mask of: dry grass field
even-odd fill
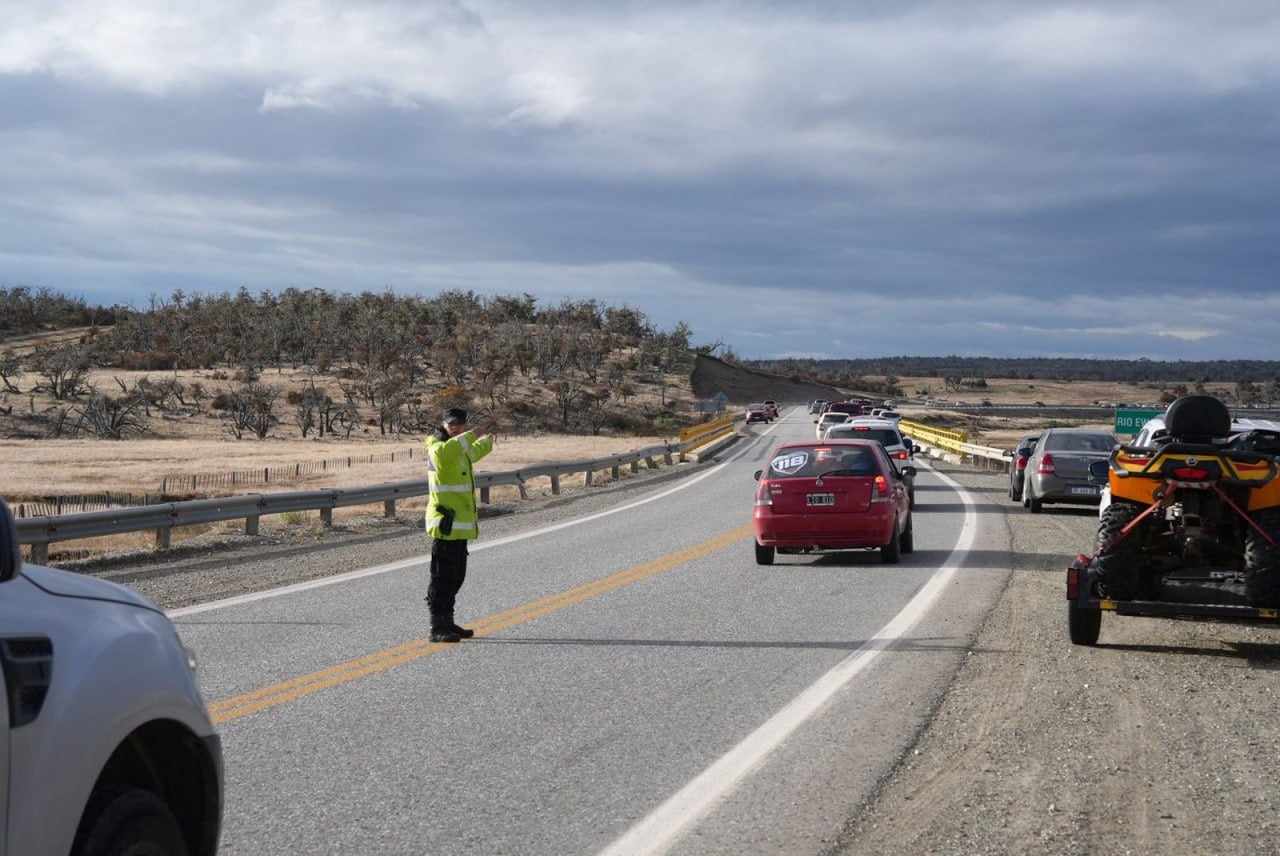
[[[927,397],[976,403],[988,400],[994,404],[1030,404],[1041,401],[1047,404],[1090,405],[1101,402],[1108,407],[1118,401],[1133,404],[1158,402],[1162,390],[1170,388],[1175,384],[1144,384],[1103,381],[1032,380],[993,378],[987,380],[988,388],[946,391],[941,378],[919,377],[901,377],[899,381],[905,393],[912,398],[919,397],[919,390],[928,389]],[[1225,383],[1208,383],[1207,388],[1211,394],[1231,394],[1234,385]]]
[[[347,456],[357,456],[417,448],[421,444],[403,436],[386,442],[220,440],[216,439],[107,441],[87,440],[0,440],[0,495],[15,501],[42,496],[104,492],[159,493],[162,479],[174,475],[263,468]],[[477,466],[478,472],[516,469],[538,463],[566,461],[607,456],[660,443],[663,438],[556,435],[508,437],[498,433],[494,452]],[[424,477],[420,461],[416,458],[401,463],[367,464],[328,473],[319,473],[289,482],[246,488],[240,492],[259,492],[328,487],[346,487]]]

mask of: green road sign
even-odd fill
[[[1136,435],[1147,421],[1163,414],[1162,410],[1146,409],[1116,409],[1115,414],[1115,423],[1114,432],[1119,435]]]

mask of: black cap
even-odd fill
[[[442,421],[446,424],[462,423],[466,423],[468,418],[467,410],[460,408],[449,408],[444,413]]]

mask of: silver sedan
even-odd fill
[[[1089,467],[1094,461],[1107,459],[1117,442],[1112,434],[1094,429],[1068,428],[1051,428],[1044,432],[1027,464],[1023,492],[1023,504],[1033,513],[1040,513],[1045,503],[1096,505],[1100,502],[1100,487],[1090,480]]]

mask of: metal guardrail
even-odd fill
[[[58,516],[31,517],[16,521],[19,543],[31,546],[31,561],[39,565],[47,561],[50,543],[109,535],[154,530],[157,549],[168,549],[174,527],[244,519],[246,535],[258,535],[260,517],[291,512],[319,510],[323,526],[331,526],[335,508],[384,503],[384,516],[393,517],[397,501],[428,495],[429,489],[425,478],[364,487],[246,495],[167,503]],[[528,498],[526,483],[535,478],[549,478],[552,494],[559,495],[562,476],[584,472],[587,486],[592,485],[594,473],[610,469],[612,479],[619,479],[624,466],[637,473],[642,463],[651,470],[659,467],[658,459],[670,466],[678,455],[683,462],[685,451],[707,441],[705,435],[687,443],[658,445],[602,458],[528,467],[511,471],[475,475],[475,483],[482,504],[488,504],[493,486],[516,486],[522,498]]]
[[[961,456],[962,460],[967,457],[973,461],[981,461],[985,465],[1007,470],[1012,460],[1012,452],[1008,450],[984,446],[967,442],[967,437],[964,432],[941,429],[904,419],[899,421],[899,427],[902,432],[929,445],[956,452]]]
[[[716,418],[682,430],[680,434],[680,440],[683,445],[696,440],[704,443],[712,435],[718,435],[724,433],[725,429],[731,427],[738,415],[730,412]]]

